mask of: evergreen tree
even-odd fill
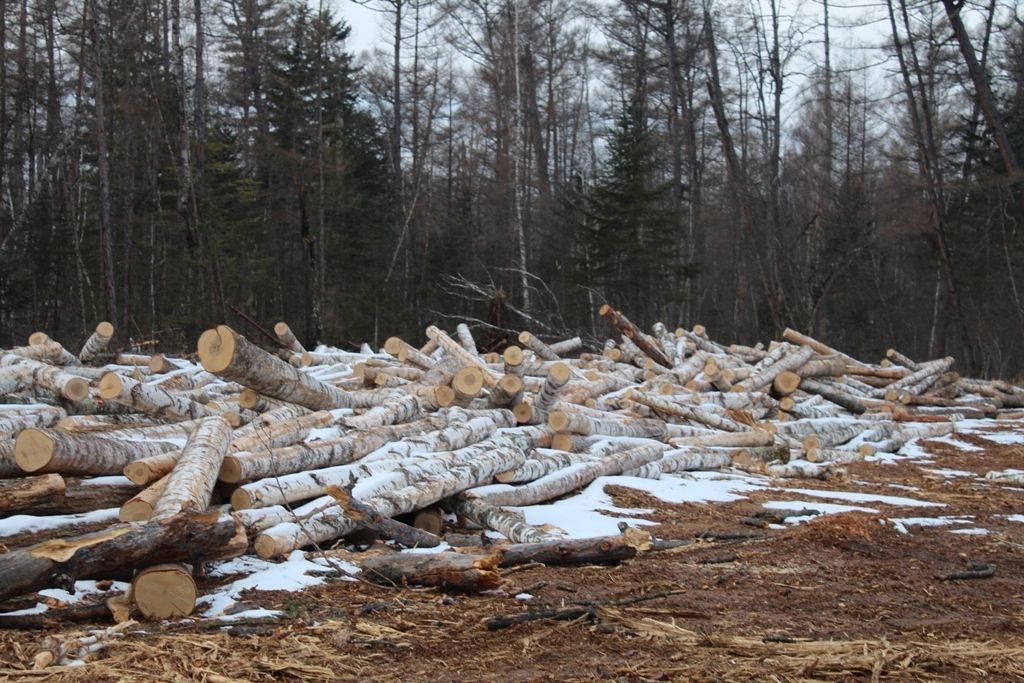
[[[599,178],[584,201],[584,223],[581,235],[582,256],[578,265],[585,284],[600,289],[606,300],[632,312],[638,323],[650,324],[657,319],[672,321],[684,296],[681,280],[697,275],[696,265],[683,262],[683,245],[680,236],[680,216],[670,208],[671,185],[658,179],[663,165],[659,159],[648,121],[643,97],[636,93],[624,106],[609,144],[608,155]]]

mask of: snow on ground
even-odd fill
[[[16,515],[0,520],[0,538],[12,536],[24,533],[36,533],[40,531],[52,529],[62,526],[77,524],[89,524],[108,521],[113,522],[118,520],[119,508],[112,508],[70,515],[41,516]]]

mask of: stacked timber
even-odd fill
[[[115,330],[102,322],[76,356],[45,335],[34,335],[29,344],[0,355],[0,518],[24,514],[48,517],[49,535],[0,536],[11,552],[0,556],[0,574],[13,577],[0,591],[0,600],[76,578],[130,578],[134,609],[149,619],[189,615],[197,598],[193,573],[201,563],[253,552],[269,559],[366,530],[404,545],[436,546],[442,509],[522,544],[549,544],[556,536],[525,522],[517,509],[564,496],[602,476],[663,477],[686,471],[734,469],[767,477],[842,477],[846,465],[898,450],[911,440],[948,434],[961,417],[993,417],[1024,406],[1024,388],[958,376],[952,357],[916,362],[892,349],[880,363],[863,362],[793,330],[767,345],[730,345],[713,341],[702,326],[674,331],[658,322],[647,332],[607,305],[600,310],[616,336],[589,352],[580,339],[542,339],[532,331],[515,332],[501,354],[483,352],[465,323],[450,333],[430,326],[425,347],[392,336],[378,354],[365,345],[356,352],[320,346],[308,352],[283,321],[273,327],[275,348],[269,352],[224,324],[201,335],[195,358],[106,352]],[[80,523],[83,512],[93,520],[90,536],[47,541]],[[394,518],[408,514],[417,529]]]

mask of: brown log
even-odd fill
[[[655,347],[653,343],[624,316],[606,303],[600,310],[600,314],[607,319],[614,328],[631,341],[646,355],[661,366],[668,368],[672,367],[670,361]]]
[[[0,480],[0,518],[36,507],[52,506],[63,501],[65,490],[65,482],[59,474],[47,474],[41,476],[7,480]]]
[[[502,555],[498,566],[504,568],[523,564],[538,563],[547,565],[599,564],[614,563],[633,558],[642,547],[635,538],[625,535],[576,539],[562,539],[531,543],[517,544],[495,548]]]
[[[22,431],[18,436],[15,445],[15,461],[25,472],[56,473],[75,476],[104,476],[121,474],[127,464],[140,458],[174,450],[178,447],[170,442],[147,441],[128,441],[97,436],[68,434],[59,431],[30,428]]]
[[[240,336],[227,326],[222,325],[203,333],[198,344],[199,356],[204,368],[212,374],[236,382],[270,397],[300,405],[312,410],[327,410],[337,408],[355,407],[350,394],[338,388],[320,381],[271,355]]]
[[[163,374],[172,372],[183,369],[182,367],[166,358],[163,354],[154,354],[150,359],[148,365],[149,369],[156,374]]]
[[[469,519],[484,528],[491,529],[503,534],[513,543],[536,543],[551,539],[550,535],[527,523],[519,517],[487,503],[478,495],[471,492],[464,492],[460,495],[442,502],[442,506],[454,513]]]
[[[123,471],[124,476],[134,483],[140,486],[147,486],[169,474],[174,468],[181,456],[181,450],[175,450],[139,459],[126,465]]]
[[[366,558],[361,564],[363,576],[370,581],[392,585],[419,585],[473,593],[498,589],[501,584],[501,577],[496,568],[501,556],[497,554],[483,556],[451,552],[432,554],[396,554]]]
[[[116,525],[98,533],[46,542],[0,555],[0,573],[5,579],[0,585],[0,601],[49,587],[55,587],[73,590],[73,582],[82,579],[122,579],[130,577],[135,567],[152,565],[163,562],[186,562],[191,563],[235,557],[244,553],[247,546],[245,531],[241,524],[230,518],[211,513],[203,515],[181,514],[166,520],[140,525]]]

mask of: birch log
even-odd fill
[[[123,522],[146,522],[151,520],[155,506],[162,495],[170,478],[169,474],[153,482],[138,494],[124,503],[119,509],[119,519]]]
[[[406,395],[388,400],[356,417],[343,418],[342,423],[348,428],[358,430],[367,430],[410,421],[422,415],[422,406],[419,398],[414,395]]]
[[[798,350],[785,354],[782,358],[761,370],[749,378],[738,383],[732,387],[732,391],[751,391],[758,390],[770,384],[780,374],[785,371],[800,367],[807,362],[814,351],[810,346],[802,346]]]
[[[147,486],[169,474],[174,468],[181,456],[181,450],[173,450],[151,456],[140,458],[126,465],[123,470],[124,476],[134,483],[141,486]]]
[[[157,504],[154,508],[152,518],[158,521],[166,519],[186,510],[203,511],[209,504],[220,467],[231,441],[231,427],[222,417],[211,417],[203,420],[191,434]]]
[[[867,407],[863,400],[841,391],[828,384],[814,380],[803,378],[800,384],[800,388],[810,393],[818,394],[830,401],[858,415],[867,411]]]
[[[297,339],[287,323],[282,321],[275,324],[274,328],[274,332],[283,347],[297,354],[302,354],[307,351]]]
[[[687,447],[666,452],[658,459],[634,469],[626,470],[621,473],[625,476],[635,476],[643,478],[657,479],[662,474],[689,471],[716,470],[732,466],[732,455],[731,451],[696,447]]]
[[[588,484],[598,477],[618,474],[624,471],[637,468],[661,457],[664,448],[660,443],[636,447],[607,456],[597,461],[583,463],[563,469],[523,486],[503,488],[481,494],[484,501],[498,507],[512,506],[519,507],[537,504],[563,495]]]
[[[466,366],[474,366],[479,368],[483,374],[483,385],[490,390],[499,380],[500,376],[488,368],[478,356],[472,355],[443,331],[434,326],[429,326],[426,331],[427,336],[434,341],[448,353],[457,358]]]
[[[105,321],[96,326],[96,330],[89,336],[78,355],[79,359],[85,362],[91,360],[110,343],[114,335],[114,326]]]
[[[534,408],[550,413],[569,379],[571,372],[570,366],[561,362],[556,362],[550,369],[541,389],[534,399],[533,404]]]
[[[231,439],[230,452],[258,451],[294,445],[307,437],[312,429],[324,427],[332,423],[335,419],[332,413],[328,411],[319,411],[314,413],[262,426],[252,433]]]
[[[518,517],[485,502],[479,495],[467,491],[455,497],[442,501],[442,506],[451,512],[466,517],[483,528],[493,530],[502,534],[513,543],[536,543],[552,539],[551,535],[527,523]]]
[[[148,441],[128,441],[91,435],[72,435],[55,430],[30,428],[20,432],[15,443],[14,455],[17,463],[25,472],[46,473],[56,473],[73,476],[105,476],[121,474],[127,464],[143,457],[175,450],[177,446],[171,442]]]
[[[560,357],[563,357],[569,354],[580,350],[583,346],[581,338],[577,336],[572,338],[553,343],[549,345],[550,350]]]
[[[519,343],[524,347],[534,352],[540,358],[551,361],[558,361],[559,357],[550,347],[534,335],[528,331],[524,331],[519,334],[518,339]]]
[[[110,372],[105,375],[100,383],[100,394],[103,399],[127,406],[136,411],[145,413],[159,419],[169,421],[182,421],[212,416],[218,414],[215,410],[175,392],[165,390],[116,373]]]
[[[236,382],[270,397],[297,404],[312,410],[324,410],[353,407],[352,398],[347,392],[320,381],[273,356],[243,338],[227,326],[222,325],[203,333],[198,342],[199,357],[205,370],[224,379]]]

